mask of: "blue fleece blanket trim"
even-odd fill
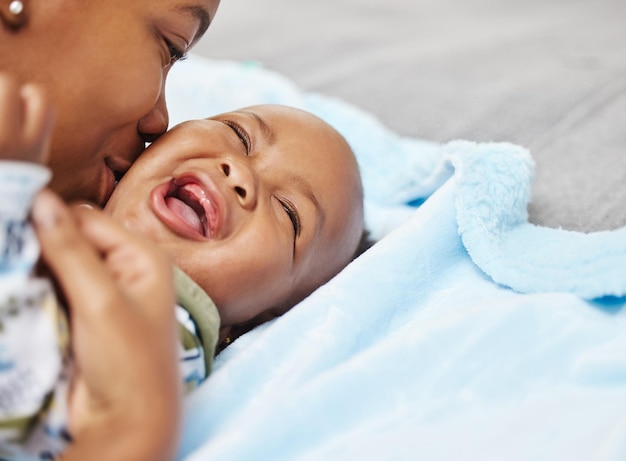
[[[527,150],[513,144],[501,143],[480,144],[460,141],[447,144],[443,150],[455,169],[454,181],[457,187],[456,205],[459,230],[464,245],[473,261],[496,282],[521,292],[568,292],[587,299],[609,296],[620,297],[626,295],[626,228],[588,234],[538,226],[528,222],[527,205],[530,199],[534,164]]]

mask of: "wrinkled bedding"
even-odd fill
[[[623,45],[626,41],[626,3],[622,0],[416,0],[319,0],[312,3],[288,0],[239,0],[222,3],[211,29],[194,50],[206,57],[258,61],[295,81],[300,88],[341,98],[379,117],[387,127],[400,134],[444,143],[457,138],[486,142],[513,142],[531,149],[537,167],[529,211],[530,222],[546,226],[589,232],[626,226],[626,79],[626,56]]]

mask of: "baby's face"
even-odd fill
[[[122,179],[105,209],[129,229],[146,235],[168,251],[175,263],[204,288],[217,304],[223,326],[240,324],[262,313],[278,314],[300,300],[339,271],[350,259],[359,241],[363,226],[362,192],[356,161],[342,137],[326,124],[308,113],[280,106],[256,106],[209,119],[187,122],[175,127],[152,144]]]

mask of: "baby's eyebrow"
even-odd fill
[[[257,123],[259,127],[263,137],[269,146],[270,145],[274,144],[275,140],[275,134],[271,127],[257,114],[253,112],[249,111],[241,111],[244,113],[251,116]]]

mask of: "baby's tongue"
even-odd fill
[[[186,222],[191,228],[195,229],[198,233],[203,234],[203,227],[201,221],[199,217],[193,208],[183,201],[175,197],[166,197],[166,203],[168,208],[182,220]]]

